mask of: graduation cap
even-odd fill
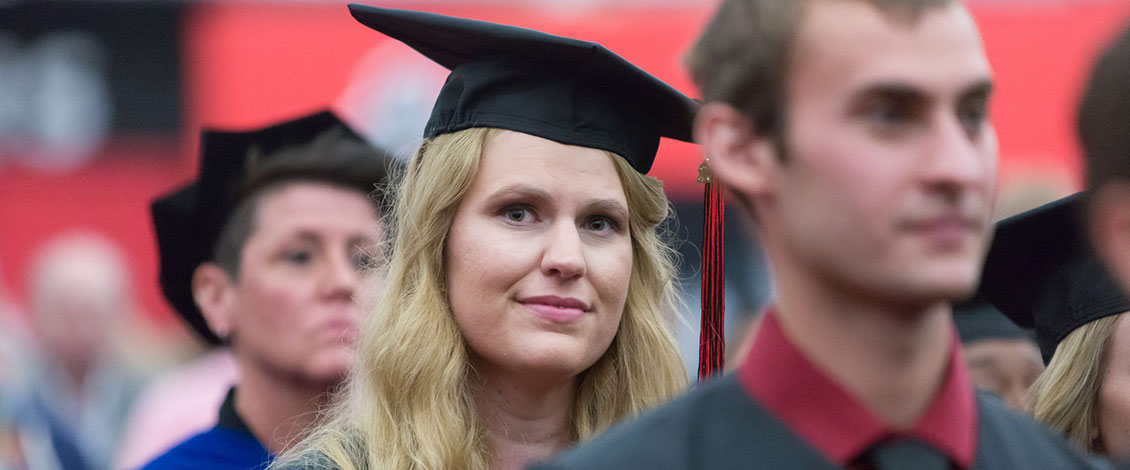
[[[220,232],[241,199],[263,185],[250,188],[246,186],[249,159],[257,157],[268,159],[285,151],[309,144],[319,138],[342,139],[364,145],[364,151],[381,160],[381,165],[390,163],[381,151],[371,146],[330,111],[321,112],[249,132],[203,131],[201,138],[201,158],[199,176],[193,181],[153,201],[151,210],[157,238],[160,262],[159,282],[164,296],[188,325],[209,344],[218,345],[224,343],[208,326],[193,297],[191,283],[195,269],[201,264],[212,259]],[[365,181],[373,173],[358,171],[357,181],[350,185],[366,192],[373,190],[378,181]],[[304,168],[287,168],[291,173],[265,176],[264,180],[271,177],[282,179],[304,177]],[[316,176],[315,170],[311,169],[310,174]]]
[[[350,4],[350,12],[360,23],[402,42],[451,71],[440,92],[424,132],[424,139],[473,127],[501,128],[533,135],[564,144],[603,149],[621,156],[641,174],[650,171],[661,136],[689,142],[698,103],[599,44],[517,27],[427,13]],[[704,332],[710,332],[715,341],[706,346],[710,372],[721,371],[721,314],[704,314]],[[711,294],[703,296],[704,306],[720,304],[721,292],[711,287]],[[709,233],[721,235],[721,224],[708,215]],[[720,246],[716,257],[710,257],[711,272],[721,272]]]
[[[1000,221],[986,260],[978,295],[992,304],[1021,327],[1035,328],[1038,344],[1045,362],[1050,361],[1058,345],[1069,333],[1091,321],[1130,310],[1130,301],[1122,294],[1092,250],[1080,219],[1084,193],[1079,193]]]
[[[350,4],[349,9],[358,22],[402,42],[451,71],[440,93],[424,131],[424,139],[473,127],[495,127],[521,132],[566,144],[606,150],[622,156],[641,174],[650,170],[661,136],[691,142],[691,128],[698,103],[599,44],[522,28],[422,12]]]

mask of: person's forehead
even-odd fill
[[[473,185],[474,192],[488,192],[518,184],[537,186],[552,185],[597,197],[614,198],[621,201],[625,199],[618,174],[612,160],[606,151],[597,149],[562,144],[538,137],[518,132],[501,130],[490,135],[485,146],[479,172]],[[571,178],[563,178],[566,174]]]
[[[809,75],[814,73],[841,84],[855,82],[859,85],[877,81],[893,83],[950,85],[989,78],[990,72],[977,27],[964,7],[955,2],[942,6],[927,7],[914,17],[905,12],[883,12],[871,2],[860,0],[817,0],[810,2],[801,20],[791,56],[794,74],[803,71]]]
[[[255,232],[265,229],[274,230],[307,230],[322,231],[348,229],[359,230],[363,227],[370,228],[377,220],[375,204],[367,195],[356,189],[330,183],[307,181],[287,182],[260,195],[256,212]]]

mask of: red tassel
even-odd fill
[[[723,371],[725,346],[724,325],[725,304],[724,300],[723,235],[724,202],[718,185],[713,180],[709,167],[704,162],[699,169],[699,182],[705,183],[705,209],[702,256],[701,325],[699,371],[699,381],[703,382]]]

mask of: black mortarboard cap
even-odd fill
[[[975,300],[954,306],[953,318],[960,338],[963,344],[986,339],[1026,339],[1030,341],[1035,341],[1034,331],[1020,327],[991,304],[980,299]]]
[[[350,4],[350,12],[359,22],[406,44],[451,71],[441,91],[425,128],[424,139],[473,127],[496,127],[520,132],[567,144],[607,150],[624,157],[638,172],[647,173],[651,167],[661,136],[691,142],[691,130],[697,102],[598,44],[516,27],[428,13]]]
[[[364,140],[330,111],[321,112],[249,132],[203,131],[200,145],[201,161],[197,179],[153,201],[151,209],[158,245],[160,266],[159,281],[164,296],[188,325],[208,343],[214,345],[222,344],[222,340],[208,326],[193,297],[191,283],[195,269],[201,264],[212,259],[218,237],[242,193],[249,153],[255,152],[266,158],[281,150],[308,143],[320,135],[335,129],[341,129],[346,139]]]
[[[1081,222],[1082,192],[1000,221],[997,225],[996,234],[988,253],[978,295],[991,303],[1020,326],[1035,329],[1038,343],[1045,362],[1050,360],[1057,346],[1069,333],[1091,321],[1130,310],[1130,303],[1113,281],[1092,250]]]

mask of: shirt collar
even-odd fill
[[[219,426],[233,430],[250,436],[255,439],[253,434],[234,406],[236,388],[232,387],[228,391],[220,408],[218,422]]]
[[[738,371],[738,379],[746,393],[810,445],[838,465],[843,466],[874,445],[889,438],[915,438],[932,446],[946,455],[961,469],[971,468],[975,457],[977,420],[975,398],[955,332],[951,340],[949,363],[944,381],[937,395],[910,432],[897,432],[890,429],[840,385],[817,368],[787,337],[770,309],[765,315],[748,356]]]

